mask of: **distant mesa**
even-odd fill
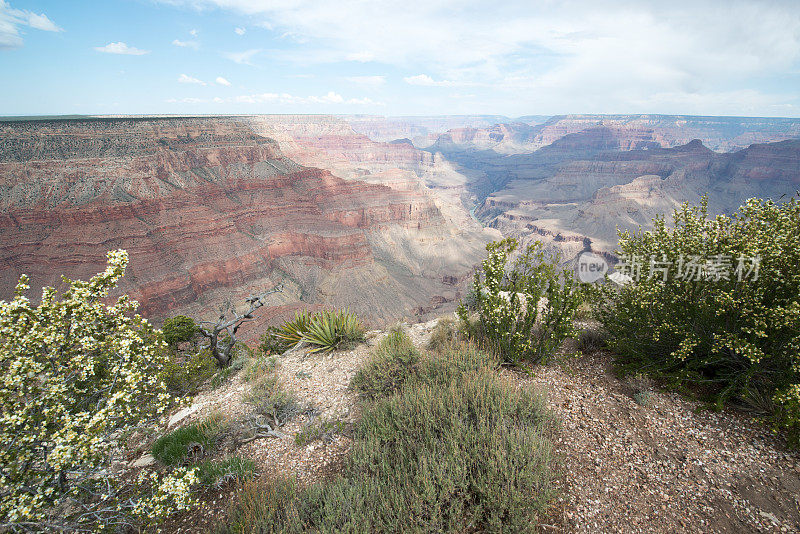
[[[396,139],[389,142],[392,144],[406,144],[412,146],[414,146],[414,144],[410,139],[406,138],[399,138],[401,139]]]

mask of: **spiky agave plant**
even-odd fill
[[[278,330],[275,334],[276,337],[285,341],[293,347],[303,340],[304,333],[308,330],[309,325],[311,321],[311,316],[305,310],[299,313],[296,313],[294,319],[290,321],[286,321]]]
[[[302,340],[315,347],[309,352],[315,353],[335,350],[343,342],[360,340],[364,338],[364,329],[356,315],[347,311],[332,311],[324,310],[311,316],[308,322],[307,327],[302,336]]]

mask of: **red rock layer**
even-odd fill
[[[251,282],[271,278],[279,259],[301,258],[308,269],[358,268],[374,262],[366,232],[389,227],[423,228],[440,222],[441,216],[430,200],[412,191],[399,191],[380,185],[342,180],[323,170],[301,167],[280,153],[275,142],[252,133],[249,126],[234,119],[124,119],[0,124],[0,298],[8,298],[20,273],[28,273],[36,286],[58,284],[61,274],[82,279],[103,269],[107,249],[126,248],[132,263],[120,289],[140,301],[145,315],[162,315],[205,299],[207,309],[220,303],[218,288],[246,289]]]

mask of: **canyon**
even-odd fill
[[[0,120],[0,298],[8,299],[21,273],[31,276],[33,295],[44,285],[60,285],[61,275],[82,279],[102,270],[107,249],[126,248],[132,261],[119,289],[141,302],[141,313],[156,320],[181,312],[212,321],[223,311],[242,304],[247,296],[282,284],[283,292],[269,296],[269,306],[248,329],[249,337],[302,308],[347,307],[377,326],[405,318],[423,318],[452,310],[484,253],[485,243],[503,236],[540,240],[568,261],[584,250],[592,250],[612,259],[618,229],[646,228],[654,215],[667,215],[682,202],[696,203],[707,193],[711,213],[730,213],[748,197],[779,199],[800,190],[800,119],[592,115],[506,117],[489,115],[429,117],[255,115],[251,116],[135,116]]]
[[[731,213],[747,199],[754,197],[776,200],[797,194],[800,186],[800,120],[721,117],[614,116],[579,116],[554,117],[536,126],[514,123],[482,129],[460,129],[443,134],[426,150],[447,161],[470,178],[463,186],[475,200],[475,214],[483,223],[524,241],[540,240],[566,261],[572,260],[586,249],[606,256],[612,263],[619,230],[650,229],[653,216],[662,215],[669,220],[674,210],[685,202],[696,204],[707,194],[710,214]]]
[[[415,313],[424,314],[459,297],[458,281],[468,275],[492,233],[474,222],[457,228],[445,218],[434,200],[421,189],[405,184],[395,186],[341,178],[324,169],[305,166],[286,156],[276,140],[259,135],[249,118],[141,118],[45,121],[3,124],[0,130],[0,206],[0,285],[6,298],[22,272],[32,277],[34,295],[42,285],[59,285],[61,275],[82,279],[102,270],[107,249],[126,248],[132,261],[119,289],[140,301],[142,314],[156,318],[180,312],[208,319],[258,292],[282,284],[284,291],[272,296],[268,313],[259,315],[262,322],[284,317],[299,308],[325,306],[349,308],[378,323]]]

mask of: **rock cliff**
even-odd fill
[[[0,123],[0,296],[7,299],[20,273],[28,273],[36,285],[58,285],[61,274],[81,279],[103,269],[105,250],[126,248],[132,263],[120,289],[140,301],[142,314],[154,317],[181,312],[212,319],[220,308],[238,303],[247,295],[282,282],[287,290],[271,298],[275,307],[263,316],[286,314],[299,307],[331,305],[349,307],[376,322],[394,319],[430,305],[432,297],[451,302],[459,291],[442,277],[466,275],[477,260],[482,243],[462,246],[460,232],[447,222],[432,196],[415,187],[393,187],[362,180],[346,180],[326,170],[301,165],[284,153],[278,141],[260,134],[254,120],[242,117],[215,118],[130,118]],[[316,153],[318,149],[302,140],[291,154]],[[404,145],[391,145],[397,152],[381,156],[402,159]]]

